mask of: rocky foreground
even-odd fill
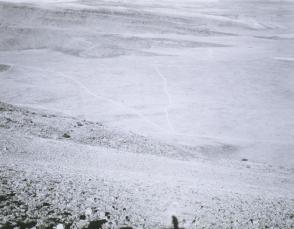
[[[125,133],[108,128],[101,124],[58,115],[13,106],[0,102],[0,228],[150,228],[294,228],[294,173],[292,169],[250,162],[245,159],[240,161],[226,160],[212,161],[201,156],[200,151],[201,147],[192,148],[162,142],[132,133]],[[172,221],[172,215],[177,216],[177,220]]]

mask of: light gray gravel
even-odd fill
[[[177,215],[181,227],[191,228],[292,228],[294,224],[293,210],[294,198],[292,191],[294,186],[293,173],[291,169],[274,167],[247,161],[227,161],[223,160],[213,161],[199,157],[192,157],[188,160],[179,154],[169,152],[178,152],[182,148],[131,134],[118,132],[107,128],[100,124],[75,119],[16,107],[1,102],[0,107],[0,147],[1,151],[0,160],[1,191],[0,196],[0,223],[2,227],[41,228],[55,227],[59,224],[72,228],[86,228],[105,221],[104,228],[117,228],[128,226],[135,228],[162,228],[171,227],[171,215]],[[127,144],[122,148],[117,142],[119,136]]]

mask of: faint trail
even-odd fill
[[[170,130],[170,132],[174,133],[176,132],[170,120],[169,113],[169,108],[171,105],[171,98],[170,94],[168,90],[168,84],[167,79],[159,70],[156,66],[154,68],[157,73],[162,79],[164,84],[163,83],[164,91],[168,99],[168,103],[165,108],[165,114],[166,120]]]
[[[97,99],[101,99],[109,102],[116,106],[120,107],[136,115],[141,119],[150,125],[157,129],[163,130],[162,127],[146,118],[146,117],[134,109],[131,108],[122,103],[112,99],[104,96],[98,95],[94,93],[80,81],[72,77],[66,75],[62,73],[58,73],[60,74],[64,77],[77,84],[85,91],[90,95]]]
[[[20,65],[16,65],[23,68],[31,69],[42,72],[43,75],[47,72],[52,74],[56,74],[74,83],[84,90],[86,93],[97,99],[105,100],[114,105],[129,111],[130,112],[138,116],[141,120],[157,129],[162,132],[165,132],[164,128],[163,128],[157,124],[148,119],[143,115],[136,110],[132,108],[131,108],[126,105],[122,103],[107,97],[100,95],[98,95],[94,93],[80,81],[72,77],[68,76],[63,73],[52,71],[45,70],[47,71],[45,72],[44,70],[39,68],[33,67],[24,66]]]
[[[140,119],[156,128],[160,132],[153,132],[159,136],[166,136],[166,130],[162,127],[148,119],[146,117],[135,110],[115,100],[103,96],[97,95],[91,91],[83,84],[79,81],[71,77],[66,76],[65,74],[52,71],[47,71],[48,73],[61,75],[60,76],[69,80],[78,85],[90,95],[98,99],[106,100],[115,105],[130,111],[134,114],[141,118]],[[229,142],[234,141],[246,142],[253,143],[251,142],[259,143],[263,143],[286,144],[290,144],[289,141],[266,139],[252,139],[233,137],[228,137],[224,136],[222,137],[210,135],[204,135],[190,134],[178,132],[175,132],[174,128],[172,128],[174,132],[172,134],[173,136],[184,137],[189,137],[199,139],[204,139],[218,141],[222,142],[225,141]],[[45,73],[46,73],[43,69],[39,68],[20,65],[13,65],[16,67],[20,67],[35,70],[41,72],[44,77],[46,77]],[[165,82],[166,87],[167,82],[164,76],[155,68],[158,74],[163,78]],[[49,110],[45,107],[39,106],[33,106],[36,108],[40,108],[45,110]],[[22,104],[16,104],[25,107],[28,105]],[[58,113],[63,113],[58,110],[53,110]],[[167,114],[168,116],[168,111]]]

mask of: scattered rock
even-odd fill
[[[66,216],[70,216],[73,215],[69,212],[66,212],[66,211],[62,213],[62,215]]]
[[[75,123],[78,125],[76,126],[82,126],[84,125],[80,122]]]
[[[41,205],[44,207],[48,207],[52,204],[50,204],[46,202],[45,202]]]
[[[88,229],[102,229],[102,225],[108,222],[106,221],[108,220],[103,219],[101,220],[99,220],[91,221],[88,227]]]
[[[248,159],[244,158],[242,159],[240,160],[245,162],[246,161],[248,161]]]
[[[71,137],[68,133],[64,133],[63,136],[65,138],[70,138]]]
[[[0,202],[5,201],[8,199],[6,195],[0,195]]]
[[[110,213],[109,212],[105,212],[105,216],[109,219],[110,219]]]
[[[36,226],[37,222],[36,221],[26,220],[28,221],[21,222],[17,222],[18,227],[21,229],[32,228]]]
[[[82,220],[85,220],[86,218],[87,217],[83,214],[82,216],[81,214],[79,218]]]
[[[75,222],[75,227],[73,228],[82,228],[87,229],[88,227],[88,221],[85,220],[82,220],[78,221],[76,224]],[[96,227],[95,229],[97,229]]]
[[[0,72],[2,72],[6,71],[10,69],[10,66],[9,65],[1,64],[0,65]]]

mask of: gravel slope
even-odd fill
[[[208,160],[195,153],[188,159],[180,156],[184,146],[171,145],[131,133],[124,133],[109,129],[99,123],[94,123],[54,114],[48,114],[35,110],[31,110],[0,103],[0,148],[1,204],[0,223],[3,227],[11,225],[29,228],[34,226],[53,227],[60,223],[69,227],[87,228],[107,221],[104,225],[105,228],[117,228],[128,226],[135,228],[165,228],[171,226],[171,215],[177,215],[180,226],[188,228],[292,228],[294,224],[293,210],[294,196],[291,191],[294,187],[293,170],[269,166],[248,161],[218,160]],[[118,137],[124,141],[124,146],[119,145]]]

